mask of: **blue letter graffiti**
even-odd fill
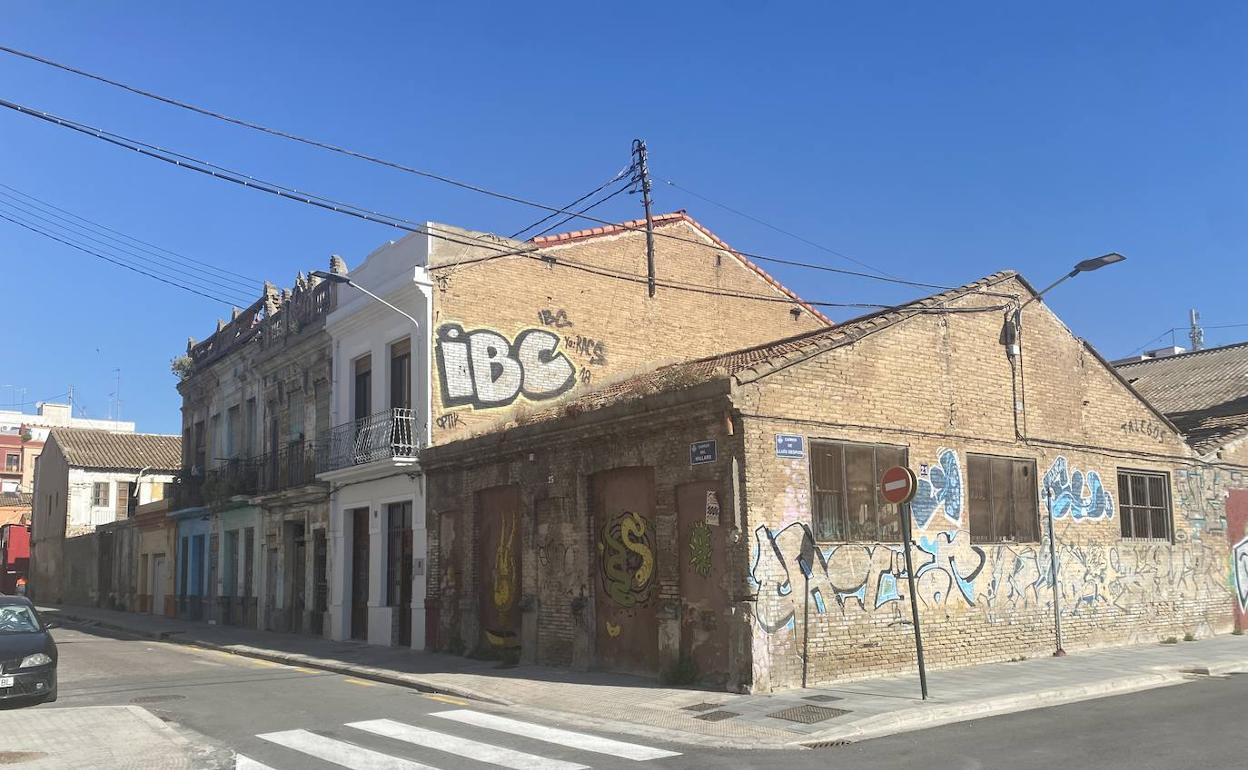
[[[956,522],[960,521],[962,509],[963,483],[956,450],[942,449],[938,454],[938,463],[928,469],[926,478],[919,478],[916,494],[911,504],[912,515],[919,529],[925,528],[937,511],[943,508],[944,515],[949,519]]]
[[[1113,497],[1103,486],[1099,473],[1095,471],[1069,471],[1067,458],[1059,455],[1043,478],[1045,495],[1055,520],[1069,516],[1074,521],[1108,519],[1113,518]]]

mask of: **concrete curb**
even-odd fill
[[[289,665],[295,665],[382,683],[405,687],[432,694],[448,695],[503,706],[513,706],[510,702],[463,688],[432,683],[416,675],[398,673],[387,669],[355,665],[294,653],[284,653],[241,645],[225,645],[199,640],[179,638],[179,632],[153,632],[78,615],[58,609],[57,617],[67,624],[101,628],[149,639]]]

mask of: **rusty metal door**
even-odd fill
[[[603,668],[634,673],[655,674],[658,669],[657,577],[658,553],[654,520],[655,498],[653,467],[632,467],[603,472],[593,476],[591,489],[596,557],[595,626],[597,664]]]
[[[722,684],[727,681],[728,671],[727,613],[729,592],[726,548],[723,522],[728,521],[721,486],[718,481],[696,481],[677,487],[678,538],[681,584],[681,655],[692,661],[704,682]]]
[[[521,548],[519,487],[510,485],[485,490],[478,493],[479,535],[479,615],[483,639],[488,646],[499,649],[513,649],[518,647],[520,626],[519,595],[521,587]]]
[[[465,552],[459,530],[462,515],[459,511],[443,512],[439,515],[439,555],[440,575],[436,599],[439,612],[435,650],[461,652],[464,646],[460,622],[460,607],[463,600],[463,578],[466,571]]]

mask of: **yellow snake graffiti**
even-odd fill
[[[654,540],[653,526],[642,516],[634,512],[625,511],[601,528],[598,546],[601,559],[601,574],[605,591],[614,603],[623,608],[627,608],[646,603],[652,592],[655,577]]]
[[[517,514],[513,512],[501,515],[501,531],[495,557],[495,565],[493,585],[493,601],[501,620],[506,623],[516,595],[515,578],[515,561],[513,547],[517,524]]]

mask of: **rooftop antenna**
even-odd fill
[[[1204,331],[1199,325],[1199,312],[1195,309],[1190,309],[1189,314],[1190,325],[1189,336],[1192,351],[1198,351],[1204,349]]]
[[[113,372],[115,376],[115,389],[111,396],[109,411],[109,419],[114,420],[121,420],[121,410],[122,402],[120,396],[120,384],[121,372],[120,368],[114,368]]]

